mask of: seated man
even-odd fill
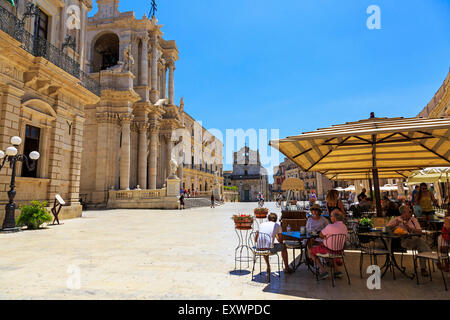
[[[401,228],[411,234],[421,234],[422,230],[420,224],[416,218],[412,216],[412,212],[410,206],[402,205],[399,209],[400,215],[389,222],[386,226],[393,231],[398,228]],[[401,246],[407,249],[417,249],[419,253],[426,252],[431,252],[430,248],[426,241],[420,237],[416,236],[401,239]],[[424,259],[420,259],[421,270],[422,276],[427,277],[428,273],[426,270],[426,262]]]
[[[325,268],[317,257],[317,254],[325,254],[329,252],[329,250],[335,250],[339,248],[333,248],[333,243],[329,243],[328,238],[333,235],[339,234],[343,234],[348,235],[348,231],[346,226],[343,222],[345,219],[345,215],[338,209],[334,209],[331,213],[330,217],[333,224],[329,224],[320,232],[320,238],[323,239],[323,243],[317,246],[310,249],[310,254],[312,259],[316,264],[319,268],[321,272],[318,279],[325,279],[328,277],[328,273]],[[342,272],[338,271],[337,265],[335,266],[337,271],[335,273],[335,277],[342,277]],[[334,261],[335,265],[340,264],[335,259]]]
[[[255,237],[255,241],[258,249],[269,249],[271,253],[281,252],[282,257],[285,267],[285,273],[292,273],[293,271],[289,266],[288,259],[288,255],[286,247],[282,242],[282,229],[280,225],[277,221],[278,217],[275,213],[270,213],[268,216],[268,221],[263,223],[259,225],[259,229],[256,233]],[[271,243],[264,243],[264,241],[258,241],[259,233],[269,235],[271,239]],[[264,256],[267,266],[267,272],[269,278],[270,276],[270,269],[269,258],[268,256]],[[278,241],[278,243],[274,243],[275,237]]]

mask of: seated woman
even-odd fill
[[[311,233],[315,233],[319,234],[329,223],[327,219],[321,216],[322,212],[321,208],[318,204],[314,204],[311,209],[312,215],[307,221],[306,225],[306,229],[309,234]],[[316,238],[318,239],[309,239],[308,241],[304,240],[304,246],[306,243],[308,250],[314,245],[317,245],[322,243],[324,241],[320,238]],[[308,261],[311,265],[313,264],[312,260]]]

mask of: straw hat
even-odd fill
[[[311,211],[316,210],[320,212],[321,214],[322,212],[322,210],[320,206],[321,205],[315,204],[310,208]]]

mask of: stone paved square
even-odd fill
[[[230,299],[234,300],[253,299],[263,300],[270,299],[450,299],[450,293],[445,291],[439,271],[433,274],[433,282],[427,280],[418,287],[415,281],[398,275],[395,282],[389,273],[382,280],[382,289],[373,291],[366,288],[366,280],[359,277],[359,254],[348,253],[346,261],[350,270],[351,286],[347,284],[345,279],[337,280],[336,287],[332,288],[330,279],[317,283],[312,274],[303,265],[292,275],[273,276],[271,284],[265,282],[264,261],[262,275],[259,274],[259,265],[256,266],[255,281],[251,281],[250,268],[244,268],[242,275],[234,272],[234,251],[237,241],[231,214],[253,212],[255,203],[228,203],[215,209],[203,208],[183,210],[125,210],[85,211],[82,218],[64,221],[62,226],[50,226],[43,230],[22,232],[14,234],[0,234],[0,299]],[[78,267],[80,271],[80,289],[69,289],[68,285],[74,274],[72,269]],[[405,256],[408,272],[412,272],[411,256]],[[279,211],[272,202],[267,205],[273,213]],[[277,271],[276,260],[272,260],[272,272]],[[293,255],[291,249],[289,255],[290,262]]]

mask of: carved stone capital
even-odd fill
[[[157,120],[151,120],[149,123],[149,131],[151,134],[155,134],[159,133],[159,128],[160,130],[159,123]]]
[[[107,112],[103,112],[101,113],[97,113],[96,116],[97,123],[117,123],[118,121],[118,115],[115,113]]]
[[[140,134],[141,133],[147,132],[147,129],[148,131],[150,125],[148,124],[150,123],[139,122],[137,123],[136,124],[136,125]]]
[[[128,113],[124,113],[119,115],[119,118],[122,125],[129,125],[134,118],[134,116],[132,114]]]

